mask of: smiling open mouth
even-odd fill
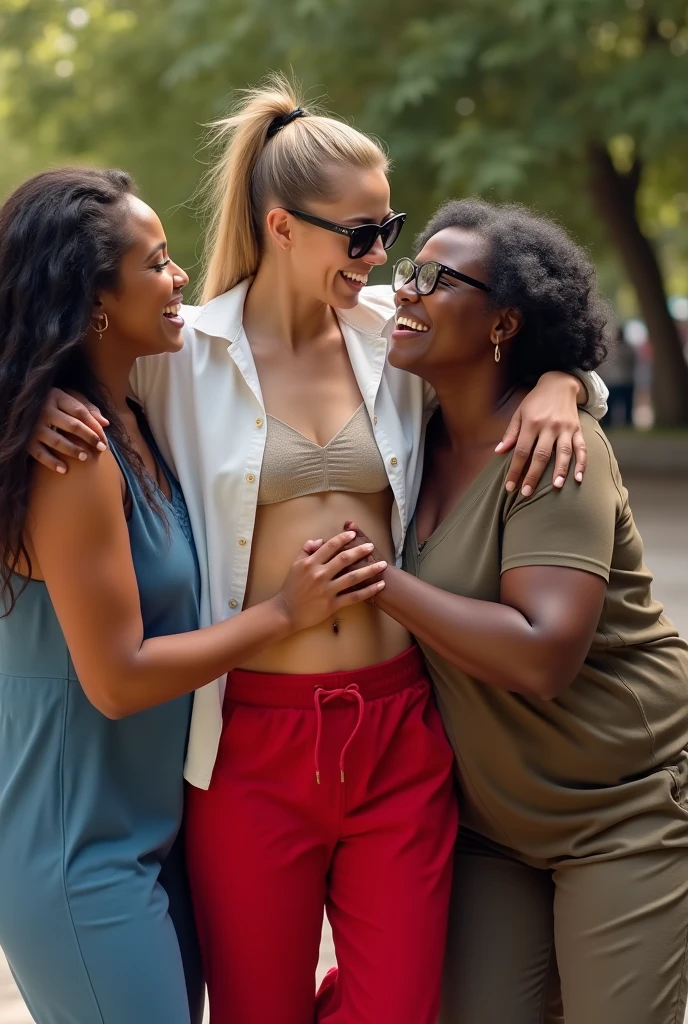
[[[181,308],[181,303],[174,303],[165,307],[163,311],[163,316],[168,319],[174,320],[177,319],[181,319],[179,315]]]
[[[396,324],[397,328],[414,331],[421,333],[429,331],[429,326],[404,316],[399,316],[396,320]]]
[[[367,285],[368,275],[358,274],[353,272],[341,270],[340,273],[342,277],[349,282],[363,286]]]

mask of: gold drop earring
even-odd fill
[[[108,328],[109,324],[107,315],[104,313],[98,316],[95,320],[94,328],[98,335],[99,341],[102,341],[103,334]],[[100,325],[104,319],[104,325]]]
[[[497,364],[501,358],[500,345],[499,340],[495,345],[494,350],[494,359]]]

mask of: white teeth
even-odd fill
[[[416,331],[422,332],[426,332],[430,329],[427,325],[411,320],[407,317],[399,316],[396,320],[397,325],[409,328]]]
[[[368,279],[368,275],[354,274],[356,273],[345,271],[341,271],[342,275],[346,278],[359,283],[366,284]]]
[[[166,306],[163,311],[163,314],[168,314],[176,316],[178,315],[181,308],[181,303],[177,303]]]

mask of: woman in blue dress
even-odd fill
[[[20,186],[0,211],[0,943],[36,1024],[187,1024],[200,1020],[203,991],[178,835],[183,805],[182,773],[193,691],[269,644],[376,594],[381,567],[348,572],[363,550],[343,550],[354,535],[345,532],[313,554],[311,545],[298,554],[277,597],[207,629],[198,629],[199,571],[183,495],[154,442],[141,411],[127,399],[129,374],[136,358],[182,347],[180,306],[187,275],[169,259],[163,229],[155,213],[134,195],[131,181],[124,172],[66,168],[41,174]],[[63,476],[29,460],[25,450],[52,386],[75,390],[104,410],[108,444]]]

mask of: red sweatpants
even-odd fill
[[[235,671],[229,675],[224,708],[225,725],[210,790],[188,789],[186,816],[188,865],[210,999],[212,1024],[436,1024],[458,811],[452,784],[453,756],[435,706],[419,652],[415,647],[389,662],[354,672],[319,675],[282,675]],[[339,971],[327,977],[316,1000],[315,981],[324,906],[331,921]]]

